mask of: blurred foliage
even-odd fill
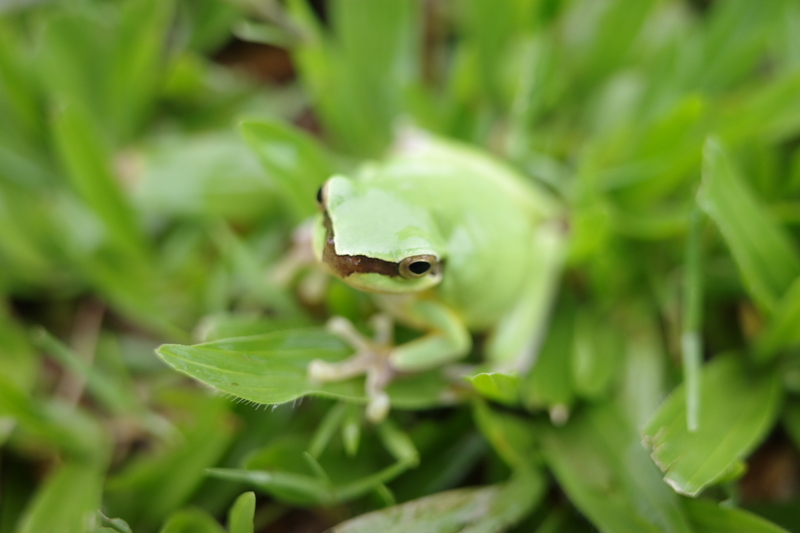
[[[337,531],[748,532],[800,531],[800,350],[800,4],[795,0],[508,0],[329,0],[55,0],[0,3],[0,533],[292,531],[293,526]],[[432,372],[393,384],[391,418],[376,426],[364,422],[358,380],[315,387],[305,381],[305,361],[346,357],[344,346],[319,326],[334,313],[364,325],[375,310],[367,297],[312,271],[295,271],[289,251],[294,227],[313,211],[313,192],[328,175],[384,155],[405,123],[491,151],[564,200],[569,212],[569,254],[551,319],[536,362],[528,375],[482,374],[455,384]],[[163,365],[153,351],[167,364],[226,393],[214,394]]]

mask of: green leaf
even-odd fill
[[[93,529],[93,525],[96,521],[96,511],[100,506],[104,469],[95,464],[75,461],[69,461],[57,468],[40,487],[22,518],[17,533],[45,533],[49,532],[68,533],[84,533]]]
[[[473,405],[473,411],[476,424],[485,438],[492,446],[501,458],[511,467],[523,467],[531,464],[534,456],[534,447],[538,442],[536,435],[536,428],[530,421],[517,416],[490,408],[486,403],[476,400]]]
[[[240,124],[240,131],[245,140],[257,156],[272,183],[281,193],[298,221],[310,216],[316,212],[315,195],[321,184],[334,173],[334,166],[328,155],[312,137],[295,128],[278,121],[248,122]]]
[[[244,41],[265,44],[279,47],[280,48],[290,48],[297,45],[298,41],[298,37],[285,28],[275,24],[264,24],[245,20],[237,23],[232,29],[235,36]]]
[[[697,431],[691,433],[686,426],[686,398],[682,385],[673,391],[642,431],[646,444],[652,451],[653,458],[665,474],[665,480],[678,492],[694,496],[705,487],[718,481],[739,460],[752,450],[772,427],[781,405],[782,393],[779,376],[775,371],[754,372],[742,358],[732,355],[717,357],[705,366],[701,375],[701,389]]]
[[[698,532],[707,533],[788,533],[788,531],[755,515],[743,510],[722,506],[715,502],[703,499],[685,501],[686,510]]]
[[[254,528],[253,521],[254,517],[256,501],[254,492],[246,492],[238,497],[231,508],[228,515],[228,533],[254,533]]]
[[[307,395],[318,395],[360,402],[365,402],[363,378],[322,384],[312,383],[307,376],[307,366],[314,358],[330,362],[341,361],[349,356],[351,351],[339,339],[320,328],[278,331],[261,335],[223,340],[193,346],[163,345],[157,351],[158,355],[173,368],[231,395],[262,404],[276,404],[288,402]],[[393,406],[402,409],[420,409],[453,401],[447,399],[447,381],[440,371],[436,370],[396,380],[387,389]]]
[[[107,526],[102,528],[99,530],[106,533],[133,533],[133,532],[129,525],[125,520],[118,518],[110,518],[100,515],[101,522]]]
[[[622,361],[624,343],[615,329],[607,324],[608,318],[598,316],[593,313],[578,310],[576,314],[576,321],[574,333],[574,343],[570,352],[571,374],[575,393],[587,399],[596,399],[604,394],[608,389],[616,375]]]
[[[138,412],[140,407],[132,391],[126,390],[95,368],[87,365],[85,361],[57,339],[42,328],[36,328],[32,333],[33,340],[39,348],[43,349],[56,359],[67,371],[75,374],[83,380],[92,395],[114,414]]]
[[[526,471],[504,484],[478,488],[459,489],[440,493],[363,515],[340,524],[331,529],[331,533],[398,533],[412,531],[446,533],[491,533],[504,531],[528,514],[543,495],[545,486],[544,477],[538,472]]]
[[[159,533],[225,533],[225,531],[210,514],[200,509],[188,509],[177,511],[171,515]]]
[[[734,99],[726,105],[722,106],[722,116],[716,132],[728,145],[735,146],[754,138],[767,138],[771,142],[779,142],[796,134],[800,126],[800,104],[795,97],[800,89],[800,72],[794,71],[783,75],[776,79],[771,79],[761,87],[749,93],[742,99]]]
[[[508,374],[497,372],[489,372],[466,377],[465,379],[470,382],[477,392],[488,399],[507,405],[511,406],[519,404],[519,377],[515,374]]]
[[[401,114],[404,94],[416,77],[418,28],[415,24],[418,4],[409,0],[394,0],[390,2],[376,3],[369,0],[357,0],[333,3],[328,18],[333,28],[334,37],[327,35],[305,0],[292,0],[288,5],[292,20],[302,33],[303,39],[292,51],[294,60],[316,107],[317,115],[335,142],[353,153],[374,156],[383,152],[390,142],[395,119]]]
[[[92,126],[108,133],[114,132],[108,121],[110,105],[106,83],[110,52],[108,44],[109,24],[101,22],[103,17],[98,10],[87,6],[87,9],[52,9],[44,19],[42,39],[35,59],[41,88],[57,106],[78,106]]]
[[[154,106],[167,53],[168,37],[175,7],[174,0],[129,0],[123,4],[120,13],[120,19],[114,31],[114,39],[110,48],[108,67],[108,91],[111,116],[105,119],[113,122],[116,130],[122,139],[127,139],[146,122]]]
[[[625,421],[618,408],[611,404],[592,406],[578,413],[563,427],[545,427],[541,433],[543,453],[559,484],[579,510],[586,516],[604,533],[684,532],[689,533],[693,531],[678,497],[662,480],[657,469],[649,459],[636,434]]]
[[[378,434],[387,451],[400,463],[408,464],[413,467],[419,465],[419,453],[408,435],[397,427],[391,420],[387,419],[380,423],[378,427]]]
[[[800,339],[800,276],[790,286],[776,306],[774,312],[755,340],[753,355],[757,361],[764,362],[773,358],[782,350],[797,344]]]
[[[701,335],[703,295],[701,255],[702,251],[700,235],[702,227],[702,219],[701,214],[696,208],[690,216],[689,234],[686,242],[682,294],[681,354],[686,395],[686,422],[688,431],[696,431],[698,427],[698,417],[700,394],[700,376],[702,361],[702,342]]]
[[[523,402],[528,409],[551,409],[555,407],[569,408],[574,400],[575,394],[572,383],[570,354],[573,346],[574,319],[570,308],[563,307],[556,310],[546,337],[530,372],[521,388],[521,392],[524,396]]]
[[[396,477],[409,468],[409,464],[402,462],[397,462],[377,472],[341,485],[331,485],[330,480],[314,476],[290,472],[217,468],[210,468],[207,472],[211,477],[247,483],[283,501],[299,506],[333,506],[363,496]]]
[[[143,236],[135,216],[110,168],[110,146],[84,112],[76,106],[66,106],[56,117],[53,123],[53,131],[61,161],[74,189],[104,224],[104,229],[108,232],[115,243],[129,254],[138,258],[144,253],[144,243]]]
[[[168,514],[183,504],[196,489],[205,476],[205,469],[216,464],[230,443],[234,433],[234,427],[228,411],[228,402],[220,398],[210,397],[197,391],[192,393],[175,391],[166,407],[181,410],[191,423],[182,425],[180,438],[172,440],[158,453],[143,454],[126,463],[125,467],[108,481],[106,492],[106,502],[110,515],[128,517],[135,531],[151,529],[160,524]]]
[[[0,374],[0,417],[12,417],[27,432],[63,450],[68,455],[86,461],[102,461],[106,455],[108,442],[99,424],[85,413],[77,410],[62,402],[45,403],[32,399],[27,392],[22,390],[4,374]]]
[[[698,195],[699,204],[720,228],[722,234],[736,261],[745,285],[756,302],[767,310],[774,310],[780,299],[800,273],[800,255],[787,232],[773,220],[741,180],[727,153],[716,139],[708,139],[704,145],[703,183]]]
[[[800,448],[800,401],[795,399],[787,403],[783,417],[783,424],[792,439],[797,447]]]
[[[211,219],[221,217],[243,222],[261,219],[275,213],[279,208],[275,188],[265,176],[258,160],[235,133],[230,131],[220,131],[188,136],[170,136],[151,144],[142,155],[142,171],[136,182],[136,200],[144,212],[153,215],[186,218],[197,217]],[[313,199],[305,198],[313,207]]]

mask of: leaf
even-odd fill
[[[161,524],[165,517],[185,502],[205,477],[205,469],[216,464],[229,445],[234,433],[234,427],[228,411],[228,403],[222,399],[192,392],[175,392],[166,407],[183,410],[186,417],[191,422],[180,427],[181,437],[170,442],[158,453],[142,454],[133,460],[127,462],[122,470],[114,475],[107,483],[106,498],[109,514],[128,518],[134,531],[152,529]]]
[[[711,501],[703,499],[685,500],[686,510],[698,532],[707,533],[788,533],[788,531],[766,520],[744,510],[726,507]]]
[[[642,433],[653,458],[665,474],[664,479],[678,492],[693,496],[697,494],[705,487],[716,482],[730,470],[737,461],[745,457],[761,440],[771,428],[780,409],[782,398],[780,379],[776,371],[753,372],[739,356],[727,355],[717,357],[705,366],[701,375],[701,389],[697,431],[691,433],[686,426],[686,400],[683,385],[675,389],[643,429]]]
[[[298,221],[316,213],[315,195],[321,184],[334,173],[334,166],[328,155],[312,137],[295,128],[278,121],[247,121],[240,124],[240,132],[251,149],[257,156],[272,183],[282,194]]]
[[[326,34],[306,0],[293,0],[287,4],[292,21],[300,30],[304,38],[292,51],[293,59],[298,66],[302,79],[314,102],[317,115],[335,143],[342,146],[352,153],[371,156],[381,154],[390,143],[395,120],[401,112],[404,93],[413,82],[417,72],[417,27],[414,23],[416,19],[418,3],[407,0],[396,0],[377,4],[369,0],[356,0],[332,4],[328,18],[333,28],[334,38]]]
[[[270,181],[266,178],[257,158],[233,131],[217,131],[198,135],[169,137],[150,144],[142,155],[142,173],[137,179],[135,192],[137,203],[147,214],[183,218],[197,217],[211,219],[223,217],[237,221],[259,220],[277,212],[279,208],[276,191]],[[313,207],[313,197],[304,199]]]
[[[570,362],[570,355],[573,343],[574,322],[572,309],[565,306],[556,311],[542,346],[530,372],[521,388],[524,404],[530,410],[544,408],[551,409],[557,406],[569,407],[574,400],[575,394],[572,384]]]
[[[719,227],[725,240],[735,259],[746,287],[756,302],[765,309],[772,311],[780,299],[800,273],[800,255],[787,232],[775,222],[743,183],[725,150],[717,140],[709,138],[704,145],[703,168],[703,182],[698,195],[698,203]]]
[[[185,510],[180,510],[172,514],[159,533],[225,533],[224,530],[210,514],[200,509],[187,509]]]
[[[780,351],[797,344],[800,339],[800,276],[791,285],[776,306],[774,312],[764,327],[759,333],[755,340],[753,352],[754,359],[760,362],[766,362],[777,356]]]
[[[63,450],[68,455],[84,461],[101,460],[106,456],[108,443],[105,435],[99,424],[83,412],[74,409],[62,402],[44,403],[33,399],[15,383],[11,381],[4,374],[0,374],[0,417],[12,417],[27,432]]]
[[[67,106],[58,114],[53,123],[53,131],[59,155],[66,173],[73,187],[83,200],[103,222],[105,229],[117,245],[131,255],[139,258],[144,253],[145,247],[142,233],[132,209],[124,197],[117,181],[110,168],[110,147],[97,128],[83,111],[76,106]]]
[[[113,120],[115,128],[122,139],[128,139],[146,122],[154,106],[166,57],[170,28],[176,3],[172,0],[137,0],[125,2],[120,9],[120,19],[114,31],[114,39],[110,47],[107,78],[109,99],[111,116],[106,120]]]
[[[566,355],[570,360],[572,382],[576,394],[588,399],[596,399],[606,392],[617,374],[622,358],[624,343],[615,329],[607,324],[608,319],[589,312],[577,310],[573,345],[570,353]]]
[[[140,407],[133,392],[121,387],[121,384],[110,379],[96,368],[89,365],[69,348],[42,328],[36,328],[32,333],[33,340],[39,348],[46,351],[68,371],[78,376],[84,381],[90,393],[101,403],[114,414],[129,413],[140,411]]]
[[[783,425],[794,442],[796,447],[800,448],[800,401],[796,400],[788,402],[783,417]]]
[[[254,533],[254,527],[253,522],[256,503],[255,493],[251,492],[245,492],[237,498],[230,510],[228,516],[228,533]]]
[[[91,525],[95,522],[96,510],[100,507],[104,468],[95,464],[70,460],[56,469],[40,487],[22,518],[17,533],[84,533],[92,529]]]
[[[538,502],[543,494],[545,485],[543,476],[538,472],[522,472],[506,484],[477,488],[459,489],[440,493],[363,515],[340,524],[331,529],[331,533],[399,533],[408,531],[446,533],[489,533],[503,531],[524,517]]]
[[[508,374],[497,372],[488,372],[466,377],[465,379],[470,382],[477,392],[488,399],[496,401],[505,405],[513,406],[519,404],[519,377],[515,374]]]
[[[686,395],[687,430],[696,431],[698,427],[698,416],[700,393],[700,376],[702,361],[702,340],[701,335],[703,296],[702,267],[702,247],[700,234],[702,227],[702,220],[701,213],[695,208],[690,216],[689,232],[685,249],[684,269],[682,287],[681,356],[683,367],[684,383]]]
[[[379,471],[351,482],[338,485],[331,485],[330,480],[311,475],[280,471],[250,470],[222,468],[210,468],[207,472],[211,477],[247,483],[280,500],[298,506],[331,506],[343,503],[362,496],[374,490],[379,486],[391,480],[409,468],[407,463],[397,462]]]
[[[534,457],[534,447],[538,442],[536,435],[536,428],[530,421],[514,415],[490,408],[486,403],[476,400],[473,405],[473,413],[476,424],[484,437],[492,446],[501,458],[511,467],[523,467],[531,464]]]
[[[99,530],[106,533],[133,533],[129,525],[125,520],[118,518],[108,518],[101,514],[100,518],[102,523],[106,526]]]
[[[636,434],[625,421],[619,409],[612,404],[603,404],[589,407],[578,413],[563,427],[544,427],[541,433],[543,455],[559,484],[579,510],[603,533],[685,532],[689,533],[693,531],[678,497],[662,480],[657,469],[649,459]]]
[[[419,453],[409,436],[401,430],[390,420],[386,419],[378,425],[378,434],[384,446],[396,461],[415,467],[419,464]]]
[[[312,383],[307,376],[307,366],[314,358],[330,362],[341,361],[350,355],[351,350],[338,339],[320,328],[304,329],[271,332],[267,334],[216,341],[195,346],[163,345],[157,351],[158,355],[173,368],[224,392],[256,403],[269,404],[285,403],[307,395],[319,395],[351,401],[365,402],[363,378],[320,384]],[[402,409],[420,409],[451,402],[447,382],[441,372],[436,370],[396,380],[387,389],[393,406]]]

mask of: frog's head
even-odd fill
[[[395,191],[381,187],[374,182],[360,183],[341,176],[333,176],[318,190],[317,203],[321,212],[317,219],[313,241],[315,255],[332,273],[353,287],[363,291],[386,293],[402,293],[422,291],[439,283],[442,277],[442,244],[435,226],[427,211],[406,201]]]

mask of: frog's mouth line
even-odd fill
[[[400,264],[360,255],[340,255],[335,252],[334,235],[331,221],[327,211],[323,213],[323,221],[326,232],[325,243],[323,250],[322,257],[323,262],[339,277],[345,278],[355,273],[374,273],[385,276],[396,277],[400,277],[399,268]]]

